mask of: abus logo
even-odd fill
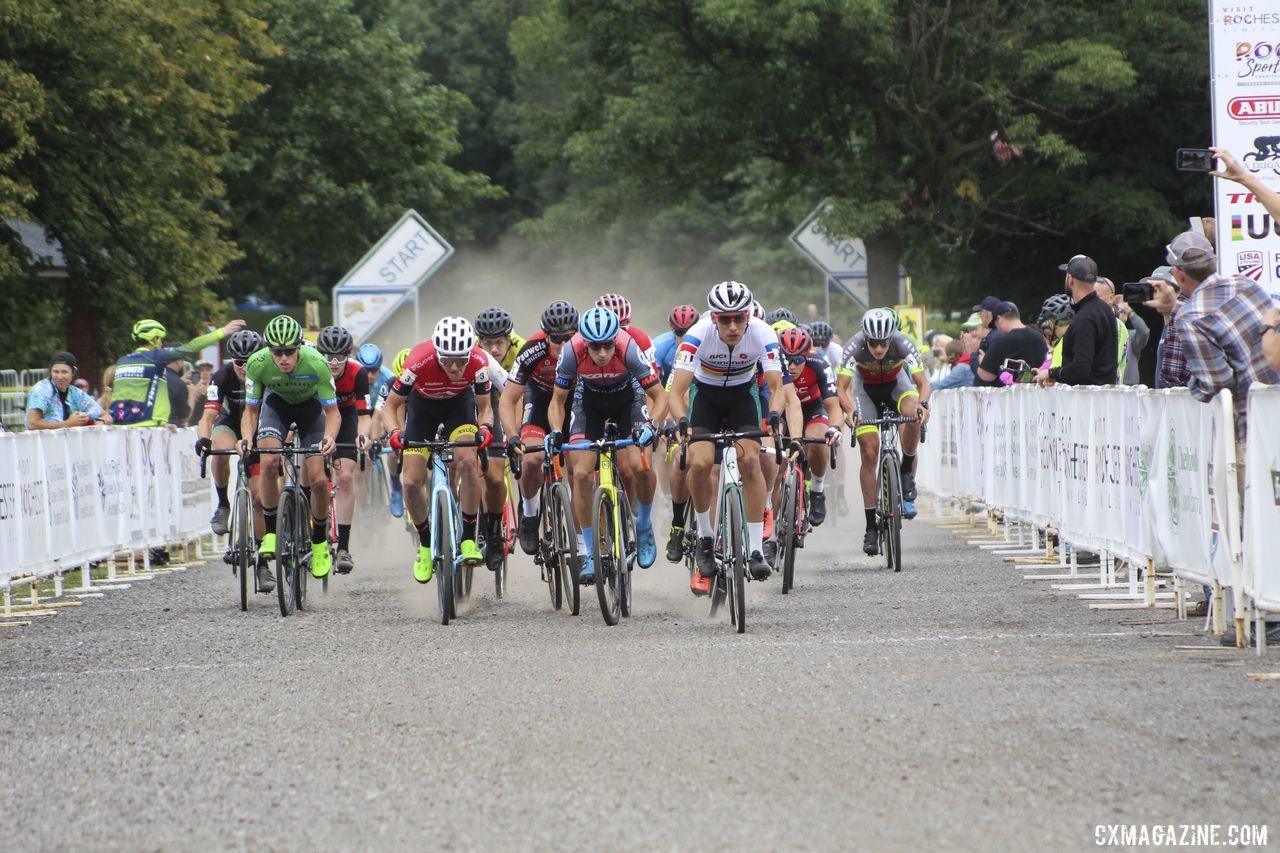
[[[1260,120],[1269,120],[1280,117],[1280,96],[1263,96],[1261,97],[1241,97],[1231,99],[1228,104],[1228,112],[1231,118],[1241,121]]]

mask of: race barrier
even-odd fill
[[[1249,398],[1251,433],[1247,450],[1245,506],[1241,506],[1231,395],[1225,391],[1208,404],[1194,400],[1186,389],[1156,390],[1120,387],[1086,388],[1017,386],[999,389],[972,388],[941,391],[933,395],[928,440],[921,446],[917,485],[941,499],[977,503],[998,512],[1006,524],[1053,530],[1074,548],[1096,552],[1147,571],[1149,607],[1154,600],[1150,577],[1163,569],[1180,579],[1230,589],[1239,631],[1251,602],[1260,621],[1262,611],[1280,611],[1280,561],[1266,557],[1280,552],[1280,439],[1270,427],[1280,415],[1280,389],[1256,385]]]
[[[130,429],[95,426],[0,435],[0,587],[6,595],[13,584],[55,575],[124,553],[147,549],[174,542],[186,542],[208,534],[212,506],[210,484],[200,479],[199,460],[191,450],[197,434],[190,428],[172,432],[163,428]]]

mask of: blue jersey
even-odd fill
[[[654,352],[654,364],[659,371],[664,386],[669,378],[673,367],[678,345],[674,332],[668,331],[659,335],[653,340]]]
[[[370,400],[377,400],[381,394],[382,389],[396,378],[395,374],[386,365],[382,365],[375,380],[370,382]]]

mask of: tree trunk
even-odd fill
[[[898,270],[902,250],[901,243],[897,236],[890,231],[885,230],[864,239],[866,249],[870,307],[888,307],[898,304],[900,300]]]

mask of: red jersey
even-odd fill
[[[622,328],[637,344],[641,352],[652,359],[654,354],[654,347],[651,337],[644,331],[633,325],[629,325]]]
[[[548,392],[553,390],[559,356],[552,356],[550,350],[550,343],[544,331],[539,330],[528,338],[516,357],[510,381],[519,385],[527,386],[531,382],[541,390]]]
[[[334,378],[339,410],[355,409],[358,414],[371,414],[370,392],[367,374],[360,363],[352,359],[348,359],[343,372]]]
[[[807,406],[835,396],[835,392],[829,366],[819,356],[809,356],[799,374],[791,377],[800,403]]]
[[[611,393],[631,389],[633,378],[644,390],[659,382],[658,376],[651,362],[626,330],[619,330],[614,340],[615,345],[608,362],[603,366],[598,365],[590,358],[587,342],[579,332],[562,350],[557,370],[556,385],[564,389],[573,388],[576,381],[581,381],[582,387],[596,393]]]
[[[466,367],[459,379],[454,381],[445,372],[441,365],[433,341],[427,340],[414,347],[407,358],[403,371],[393,384],[392,391],[402,396],[408,396],[411,390],[421,398],[433,400],[447,400],[458,396],[470,385],[474,387],[477,396],[491,393],[487,354],[476,345],[471,348]]]

